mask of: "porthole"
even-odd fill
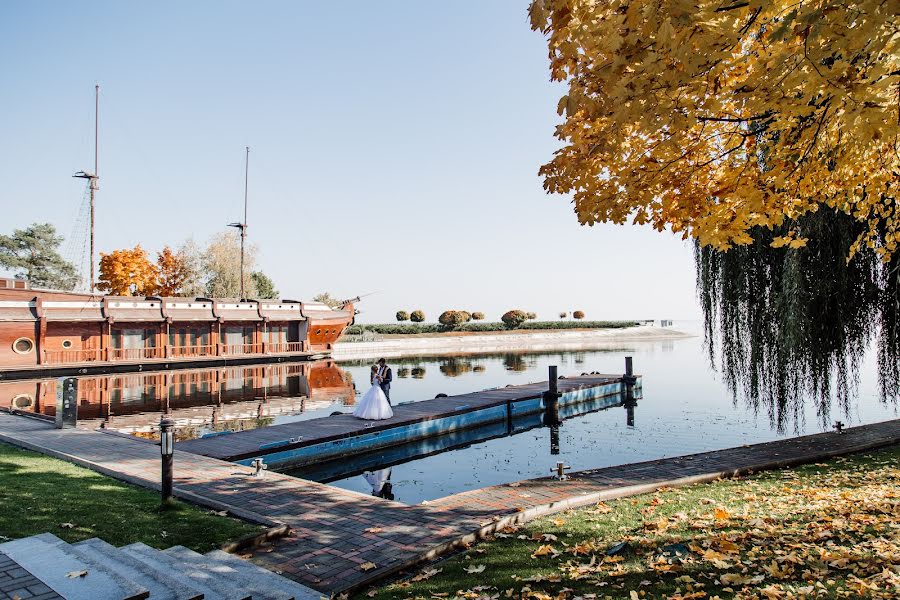
[[[12,402],[12,406],[17,409],[26,409],[32,406],[34,402],[34,397],[30,394],[24,393],[13,397]]]
[[[12,346],[14,351],[19,354],[27,354],[31,353],[34,349],[34,341],[30,339],[25,337],[21,337],[14,341]]]
[[[316,335],[320,335],[321,333],[321,329],[317,329],[316,331]]]
[[[73,344],[71,340],[67,339],[62,341],[62,347],[65,349],[69,349],[71,348]]]

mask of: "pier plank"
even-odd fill
[[[472,412],[499,405],[539,397],[547,388],[547,382],[539,382],[406,403],[393,406],[394,417],[380,421],[367,421],[345,414],[293,422],[223,435],[178,442],[179,450],[185,451],[222,460],[240,460],[265,454],[277,447],[278,451],[300,448],[338,439],[345,439],[454,415]],[[622,381],[622,375],[597,374],[566,378],[558,380],[558,390],[563,393]]]

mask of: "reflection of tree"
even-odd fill
[[[486,367],[482,364],[474,364],[473,367],[473,371],[477,373],[481,373],[485,371]]]
[[[528,370],[529,366],[523,355],[510,353],[505,355],[504,354],[503,363],[507,371],[522,372]]]
[[[411,368],[411,374],[413,378],[418,379],[424,379],[426,372],[426,368],[423,366],[420,366]]]
[[[451,357],[452,358],[445,359],[439,367],[440,371],[447,377],[455,377],[472,371],[473,366],[471,361],[463,358]]]
[[[410,368],[406,367],[401,367],[397,369],[397,377],[400,378],[408,378],[410,375]]]

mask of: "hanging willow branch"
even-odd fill
[[[804,400],[814,400],[821,423],[827,423],[835,404],[845,414],[857,394],[859,365],[869,345],[878,336],[878,366],[882,400],[897,398],[900,351],[898,328],[900,318],[899,274],[895,264],[883,264],[872,250],[859,251],[848,263],[849,249],[865,227],[847,215],[825,208],[770,230],[761,228],[753,233],[755,243],[722,252],[709,247],[696,246],[697,289],[704,315],[705,339],[711,363],[715,366],[717,357],[722,376],[737,401],[742,399],[757,411],[764,411],[780,432],[791,422],[799,426]],[[772,240],[799,231],[811,242],[804,248],[772,248]]]

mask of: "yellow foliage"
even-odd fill
[[[144,249],[138,245],[131,249],[124,249],[116,250],[108,254],[101,253],[99,282],[97,288],[116,296],[144,296],[157,294],[158,284],[158,267],[150,262]]]
[[[852,250],[877,240],[882,256],[890,256],[900,238],[900,214],[894,201],[900,167],[898,108],[900,100],[900,36],[897,32],[898,3],[879,0],[821,0],[799,3],[789,0],[696,0],[642,0],[597,2],[593,0],[533,0],[529,10],[532,27],[548,35],[551,79],[569,83],[557,109],[564,119],[555,134],[565,144],[541,170],[547,192],[572,193],[579,222],[589,225],[599,222],[650,224],[722,249],[753,242],[750,231],[753,226],[773,227],[826,205],[853,215],[869,227]],[[802,247],[806,239],[781,239],[781,246]]]

